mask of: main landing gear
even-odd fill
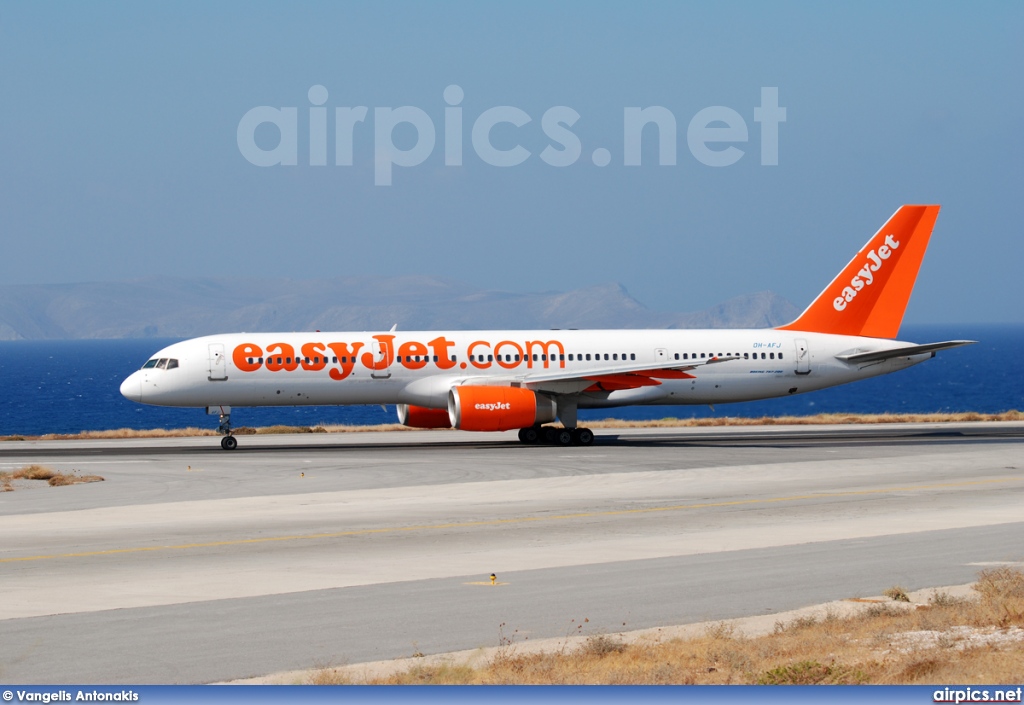
[[[534,426],[526,428],[520,429],[518,436],[520,441],[525,444],[540,444],[544,443],[553,445],[566,446],[572,445],[589,446],[594,442],[594,433],[588,428],[576,428],[572,429],[540,426]]]

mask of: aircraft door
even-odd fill
[[[795,374],[802,375],[806,375],[810,373],[810,356],[807,341],[804,339],[795,339],[796,367]]]
[[[386,343],[382,344],[380,340],[374,339],[371,345],[371,349],[373,357],[373,369],[371,369],[371,377],[375,379],[387,379],[391,377],[390,368],[390,364],[392,357],[389,353],[388,347],[391,343]]]
[[[211,381],[227,381],[227,367],[226,362],[225,349],[223,344],[216,343],[208,345],[209,353],[209,375],[208,379]]]

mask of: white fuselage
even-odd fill
[[[407,404],[442,409],[447,405],[449,391],[453,386],[494,384],[533,387],[531,379],[549,372],[584,377],[591,371],[604,376],[620,367],[681,368],[689,362],[702,363],[680,379],[661,379],[655,385],[609,391],[594,389],[579,392],[579,409],[651,404],[674,405],[740,402],[807,392],[900,370],[928,359],[931,354],[919,354],[859,365],[836,359],[836,355],[904,347],[909,344],[885,339],[767,329],[755,330],[536,330],[358,333],[225,334],[188,340],[163,348],[153,359],[176,361],[177,367],[149,367],[134,372],[121,386],[122,395],[142,403],[176,407]],[[735,358],[704,365],[711,358]]]

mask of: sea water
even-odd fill
[[[1024,326],[907,326],[901,332],[900,339],[921,343],[953,339],[975,339],[979,344],[940,352],[935,358],[904,371],[817,392],[764,401],[708,406],[656,406],[580,411],[580,420],[609,418],[644,419],[743,416],[811,415],[821,413],[861,413],[1000,412],[1012,409],[1024,410],[1024,379],[1016,363],[1024,354]],[[217,416],[206,416],[204,409],[179,409],[141,405],[122,398],[119,392],[120,383],[158,350],[175,340],[124,339],[118,340],[30,341],[0,342],[0,435],[36,435],[48,433],[75,433],[85,430],[176,428],[191,426],[216,428]],[[237,426],[344,424],[365,425],[397,422],[394,406],[330,407],[234,408],[231,421]]]

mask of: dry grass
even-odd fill
[[[32,480],[45,481],[51,486],[64,486],[69,485],[104,481],[104,478],[96,475],[80,475],[73,471],[69,474],[56,471],[44,466],[33,464],[12,472],[0,472],[0,492],[9,492],[15,489],[14,480]]]
[[[49,434],[34,436],[2,437],[0,440],[67,440],[90,439],[118,439],[141,438],[161,438],[195,436],[212,436],[217,435],[213,429],[202,429],[194,427],[180,429],[156,429],[140,430],[127,428],[98,431],[84,431],[73,434]]]
[[[896,585],[884,591],[883,595],[895,601],[902,602],[911,602],[904,588],[898,585]]]
[[[219,435],[215,430],[189,427],[178,429],[150,429],[142,430],[125,428],[99,431],[83,431],[73,434],[48,434],[36,436],[0,436],[0,441],[55,440],[125,439],[169,438],[192,437],[209,437]],[[235,436],[278,434],[373,432],[394,431],[398,430],[409,431],[419,430],[396,424],[385,424],[373,426],[322,425],[312,426],[299,426],[277,425],[266,427],[235,427],[232,432]]]
[[[267,427],[263,427],[251,429],[252,435],[261,434],[273,435],[274,434],[279,434],[328,433],[327,429],[323,425],[312,427],[302,426],[274,425]],[[238,435],[238,430],[234,432]]]
[[[1024,412],[1011,410],[1005,412],[990,414],[971,412],[919,414],[820,414],[808,416],[790,416],[749,418],[723,417],[684,419],[668,418],[659,420],[637,421],[610,419],[600,421],[586,422],[590,428],[636,428],[691,427],[798,425],[863,424],[936,423],[995,421],[1024,421]]]
[[[994,414],[985,414],[972,412],[921,414],[821,414],[810,416],[759,417],[755,418],[725,417],[687,419],[667,418],[656,420],[625,420],[612,418],[587,422],[587,426],[595,429],[748,426],[852,424],[943,423],[994,421],[1024,421],[1024,412],[1012,410]],[[190,427],[181,429],[159,429],[139,430],[126,428],[102,431],[85,431],[75,434],[47,434],[39,436],[12,435],[0,437],[0,441],[106,439],[195,437],[217,435],[215,430]],[[257,428],[239,427],[233,430],[234,435],[326,433],[363,433],[422,430],[395,423],[365,426],[330,424],[321,424],[313,427],[278,425]]]
[[[515,648],[504,645],[481,667],[445,662],[421,665],[388,676],[358,679],[348,671],[321,668],[306,681],[310,683],[431,684],[988,684],[1017,684],[1024,680],[1024,574],[1020,570],[1001,568],[980,572],[975,599],[955,598],[936,591],[926,604],[876,603],[851,616],[840,617],[830,612],[819,618],[801,618],[789,623],[777,623],[774,633],[748,638],[727,625],[715,625],[696,638],[628,643],[608,635],[591,636],[575,649],[562,648],[553,652],[517,654]]]

